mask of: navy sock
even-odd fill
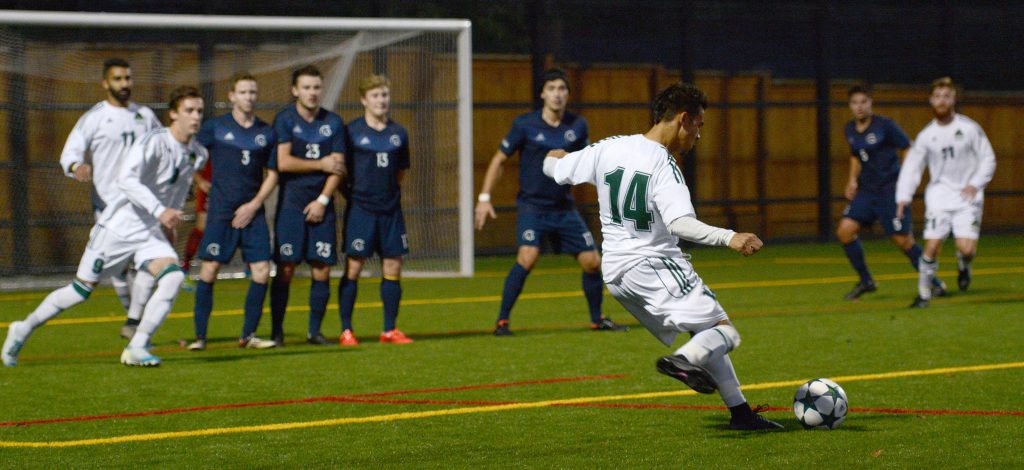
[[[599,271],[592,273],[583,272],[582,276],[582,287],[588,306],[590,315],[591,323],[596,324],[601,323],[601,306],[603,298],[603,284],[601,272]]]
[[[912,265],[914,270],[917,271],[919,270],[919,261],[923,251],[919,245],[915,243],[910,249],[904,252],[907,257]]]
[[[323,319],[330,294],[329,281],[321,281],[313,280],[311,286],[309,302],[310,312],[308,328],[308,334],[311,338],[320,332]]]
[[[859,239],[850,243],[844,244],[843,248],[851,264],[860,277],[862,283],[866,284],[873,283],[873,280],[866,265],[864,251]]]
[[[197,339],[205,339],[207,335],[208,324],[212,309],[213,303],[213,284],[199,280],[196,287],[194,311],[194,322],[195,334]]]
[[[499,321],[508,321],[510,316],[511,310],[519,296],[525,284],[529,271],[517,263],[512,268],[507,276],[503,291],[499,317]]]
[[[243,327],[242,338],[246,338],[255,333],[257,329],[262,313],[264,301],[268,285],[254,282],[250,282],[245,302],[244,311],[244,323]]]
[[[400,281],[396,280],[383,279],[381,283],[380,292],[384,313],[384,332],[390,331],[396,328],[396,323],[402,291]]]
[[[339,313],[342,326],[342,330],[352,330],[352,321],[354,306],[356,300],[358,287],[358,280],[351,280],[346,277],[342,277],[338,290],[338,295]]]
[[[288,304],[290,289],[290,283],[281,281],[276,278],[271,282],[270,298],[272,321],[272,337],[283,336],[283,324]]]

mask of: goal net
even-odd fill
[[[216,16],[21,12],[0,10],[0,183],[0,274],[9,287],[15,277],[28,285],[49,275],[65,276],[74,272],[93,223],[89,185],[64,176],[58,161],[67,136],[81,115],[106,96],[100,84],[103,61],[117,56],[131,63],[134,83],[131,100],[153,108],[166,126],[168,93],[178,85],[194,85],[201,89],[207,104],[206,118],[231,111],[227,96],[232,75],[246,70],[258,79],[260,93],[257,114],[269,124],[277,112],[293,103],[290,88],[291,71],[310,63],[324,72],[324,107],[339,113],[347,123],[363,115],[357,82],[373,73],[388,75],[392,83],[392,119],[408,128],[412,165],[403,182],[402,196],[410,249],[404,268],[408,275],[471,275],[473,267],[470,50],[469,21],[439,20],[238,17]],[[180,256],[195,219],[177,228]],[[244,269],[239,254],[225,272],[239,274]],[[343,238],[343,202],[339,199],[339,245]],[[269,197],[267,214],[273,224],[276,196]],[[194,214],[194,201],[190,199],[185,213]]]

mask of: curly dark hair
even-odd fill
[[[679,82],[670,86],[658,93],[653,102],[654,117],[656,122],[669,121],[682,112],[695,114],[708,107],[708,95],[692,84]]]

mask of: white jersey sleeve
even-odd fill
[[[970,177],[969,184],[982,192],[992,179],[996,166],[996,160],[993,148],[987,136],[979,125],[977,127],[977,132],[975,140],[973,143],[974,151],[978,159],[978,165],[975,171]]]
[[[602,147],[598,145],[589,145],[583,149],[568,154],[555,163],[551,176],[557,183],[575,185],[584,183],[597,184],[596,178],[598,158]]]
[[[85,156],[90,147],[92,136],[95,130],[94,120],[89,119],[90,113],[86,113],[80,117],[76,124],[69,135],[60,157],[60,164],[65,174],[69,177],[75,177],[71,167],[77,164],[79,165],[85,163]]]
[[[155,181],[158,175],[160,154],[160,138],[144,138],[131,147],[121,166],[118,181],[118,186],[131,203],[158,218],[166,208],[155,194],[145,185],[142,181]],[[152,133],[145,137],[153,137]]]
[[[925,132],[918,133],[918,135],[903,162],[898,177],[896,189],[896,203],[910,203],[916,190],[920,183],[923,172],[928,162],[928,149],[925,143],[926,137]]]
[[[652,177],[650,192],[655,206],[666,226],[678,218],[686,216],[696,216],[689,191],[685,183],[681,172],[671,154],[664,151],[664,161],[657,166]]]

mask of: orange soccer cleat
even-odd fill
[[[380,343],[405,344],[411,343],[414,341],[409,338],[402,332],[396,328],[392,330],[386,332],[382,332],[379,339]]]
[[[342,347],[354,347],[359,345],[359,343],[351,329],[345,329],[342,333],[339,339],[339,345]],[[383,334],[381,338],[382,343],[383,341]]]

